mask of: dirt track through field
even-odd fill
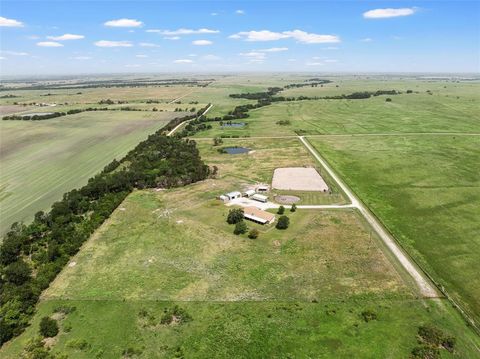
[[[431,298],[440,297],[434,286],[429,281],[404,253],[398,245],[395,240],[384,228],[379,222],[368,210],[356,196],[343,182],[331,168],[328,164],[308,142],[303,136],[297,136],[307,149],[325,169],[329,174],[337,183],[347,196],[351,202],[352,207],[358,209],[365,219],[372,227],[392,253],[393,253],[399,262],[415,281],[423,297]]]

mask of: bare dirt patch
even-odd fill
[[[328,191],[328,186],[315,168],[309,167],[289,167],[285,168],[279,168],[275,169],[272,183],[272,187],[276,189],[283,190],[314,191],[321,191],[325,192]]]
[[[277,203],[284,204],[292,204],[296,203],[300,201],[300,198],[296,196],[288,195],[276,195],[274,198]]]

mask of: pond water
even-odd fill
[[[241,122],[239,123],[225,123],[220,127],[237,127],[235,128],[244,127],[245,125],[245,123]]]
[[[223,149],[225,150],[224,151],[229,154],[240,154],[249,152],[250,150],[249,148],[241,147],[227,147]]]

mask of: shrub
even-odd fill
[[[259,234],[259,231],[257,229],[253,228],[254,229],[251,229],[248,235],[248,238],[253,239],[254,239],[258,238]]]
[[[54,337],[58,334],[59,330],[58,325],[56,320],[52,319],[49,317],[44,317],[41,319],[40,326],[40,334],[44,337]]]
[[[176,305],[172,308],[165,308],[162,316],[160,322],[162,324],[170,324],[175,321],[177,323],[182,324],[188,322],[192,320],[192,318],[186,310]]]
[[[287,229],[289,225],[289,218],[287,216],[283,215],[278,219],[277,225],[276,223],[276,228],[279,229]]]
[[[366,310],[362,312],[361,315],[365,322],[370,322],[368,321],[376,320],[377,319],[377,315],[374,311],[370,310]]]
[[[231,224],[235,224],[243,220],[244,214],[244,212],[242,208],[236,208],[230,210],[227,217],[227,223]]]
[[[235,228],[233,233],[237,235],[246,233],[248,228],[247,227],[246,223],[242,220],[242,221],[236,223]]]
[[[297,208],[296,204],[295,203],[293,204],[292,205],[290,209],[291,212],[295,212]]]
[[[386,100],[386,102],[390,102],[393,100],[390,98],[386,98],[385,102]]]
[[[440,353],[438,349],[424,346],[420,346],[422,347],[416,347],[411,351],[411,355],[410,358],[415,359],[436,359],[440,358]]]
[[[277,213],[281,215],[283,215],[285,212],[285,208],[282,204],[278,209]]]

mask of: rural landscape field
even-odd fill
[[[116,15],[106,16],[107,2],[55,2],[52,6],[66,20],[48,24],[41,3],[6,1],[0,17],[0,237],[0,358],[31,359],[94,358],[480,358],[480,62],[473,34],[478,28],[477,4],[466,2],[463,10],[451,2],[434,1],[409,7],[399,2],[282,2],[274,9],[267,8],[268,2],[141,2],[142,10],[130,2],[114,2]],[[432,29],[439,24],[465,39],[438,43]],[[332,33],[315,32],[320,17]],[[444,46],[458,53],[454,59],[443,56]],[[289,23],[293,30],[277,30],[280,22]],[[393,52],[402,60],[391,67]]]

